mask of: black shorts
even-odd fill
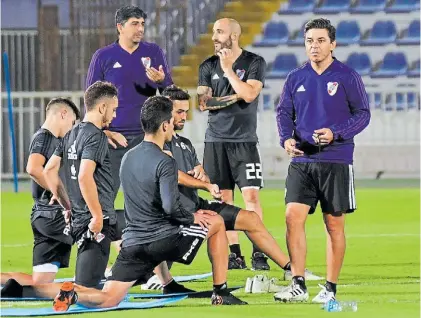
[[[343,212],[350,213],[356,210],[356,206],[354,180],[353,165],[334,163],[321,163],[291,163],[288,169],[285,192],[285,200],[286,204],[295,202],[304,204],[310,206],[310,214],[314,213],[318,202],[320,202],[322,212],[334,215],[338,215]]]
[[[135,285],[145,283],[151,277],[151,273],[157,265],[164,261],[172,261],[188,265],[192,262],[196,255],[207,234],[207,229],[203,230],[199,225],[192,225],[181,228],[181,232],[161,240],[146,244],[123,247],[120,252],[111,270],[111,274],[107,279],[122,282],[129,282],[136,281]]]
[[[109,258],[111,242],[116,240],[115,234],[116,232],[116,225],[109,225],[107,220],[104,220],[103,227],[101,233],[106,236],[99,242],[90,237],[88,226],[73,228],[73,233],[72,233],[78,248],[76,264],[75,283],[87,287],[98,288],[100,282],[104,277],[104,273],[106,269]]]
[[[224,219],[225,227],[227,231],[235,230],[235,224],[237,216],[241,209],[241,208],[231,205],[225,203],[221,201],[215,200],[210,201],[199,198],[199,204],[197,209],[209,210],[213,211],[217,213]]]
[[[66,225],[62,214],[60,211],[55,214],[54,218],[49,218],[40,216],[34,219],[31,223],[31,225],[34,237],[33,256],[33,266],[41,265],[51,263],[60,263],[59,268],[65,268],[69,267],[69,262],[73,240],[70,234],[66,235],[64,232]]]
[[[133,136],[126,136],[127,141],[129,146],[123,147],[117,144],[117,148],[114,148],[111,144],[109,145],[110,155],[110,159],[112,167],[113,186],[114,194],[114,201],[116,197],[120,187],[120,179],[119,174],[121,163],[123,157],[127,151],[133,148],[142,142],[144,138],[144,134]]]
[[[257,142],[205,142],[203,166],[212,183],[216,183],[223,190],[233,190],[236,184],[241,189],[247,187],[251,187],[259,189],[263,187],[262,165]]]

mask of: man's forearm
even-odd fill
[[[225,74],[229,81],[232,87],[238,96],[240,98],[244,100],[249,103],[253,101],[257,96],[254,91],[253,87],[247,83],[242,81],[232,69],[228,70]]]
[[[193,177],[180,170],[178,170],[178,182],[180,185],[195,189],[200,189],[208,191],[208,188],[209,184]]]
[[[57,197],[60,203],[64,208],[66,210],[70,211],[71,209],[70,200],[63,184],[60,178],[58,178]]]
[[[49,190],[48,184],[47,183],[44,177],[43,172],[43,167],[41,166],[39,167],[37,167],[30,172],[30,175],[31,179],[35,181],[38,185],[47,190]]]
[[[98,193],[96,184],[94,180],[93,176],[86,176],[79,179],[79,184],[82,195],[88,207],[90,212],[94,218],[103,218],[102,208],[99,201]]]
[[[45,171],[45,169],[43,173],[47,187],[50,191],[57,199],[64,209],[69,210],[71,210],[70,200],[62,182],[58,174],[58,171],[54,170],[49,170]]]

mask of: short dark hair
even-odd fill
[[[164,96],[165,96],[174,101],[175,100],[188,100],[190,99],[190,95],[188,94],[187,90],[184,90],[174,84],[165,88],[161,95]]]
[[[131,18],[143,18],[145,21],[147,17],[147,14],[137,6],[123,6],[116,11],[115,18],[115,24],[124,24],[128,20]]]
[[[118,91],[115,85],[109,82],[101,81],[97,81],[90,86],[89,86],[85,92],[84,97],[85,106],[88,111],[92,110],[96,105],[100,99],[105,98],[112,98],[118,96]]]
[[[76,117],[76,121],[80,119],[80,112],[76,105],[69,99],[67,98],[60,97],[58,98],[54,98],[49,101],[46,107],[46,112],[47,112],[54,106],[59,104],[63,104],[69,108],[73,111]]]
[[[330,20],[329,20],[322,18],[316,18],[318,19],[313,19],[309,21],[305,24],[304,33],[305,34],[311,29],[326,29],[331,42],[335,41],[336,37],[336,31],[335,27],[331,24]]]
[[[152,96],[147,99],[143,105],[141,112],[141,121],[143,128],[144,132],[148,134],[155,134],[163,122],[170,122],[172,115],[173,105],[172,101],[168,98],[163,96]]]

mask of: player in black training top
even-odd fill
[[[165,148],[176,161],[179,170],[178,175],[180,198],[181,203],[184,208],[192,213],[201,209],[215,211],[224,219],[226,230],[244,231],[249,239],[268,255],[278,266],[285,270],[284,279],[292,279],[290,264],[288,256],[284,254],[272,236],[268,232],[260,218],[255,212],[244,210],[238,207],[216,200],[208,201],[199,197],[197,189],[209,191],[211,195],[216,198],[220,197],[218,185],[209,183],[209,179],[204,169],[198,160],[195,149],[190,140],[174,132],[172,140],[166,144]],[[173,101],[174,130],[183,130],[186,121],[190,98],[189,93],[173,85],[166,88],[162,94]],[[312,280],[323,279],[306,270],[306,278]],[[165,273],[165,267],[163,267],[164,271],[161,275],[165,277],[170,274]]]
[[[199,103],[201,111],[209,111],[208,118],[208,125],[205,137],[205,144],[203,165],[212,183],[218,184],[222,193],[222,200],[229,204],[233,204],[233,191],[236,184],[241,191],[247,210],[254,211],[262,218],[262,211],[259,199],[259,190],[263,187],[262,170],[262,164],[258,148],[257,125],[257,116],[258,98],[264,83],[266,63],[262,57],[243,49],[239,45],[239,40],[241,33],[241,28],[237,21],[225,18],[215,22],[213,29],[213,36],[215,55],[207,59],[200,65],[198,87]],[[246,268],[236,232],[227,232],[231,253],[229,263],[229,269]],[[252,262],[252,268],[256,270],[269,270],[267,258],[253,245]]]
[[[13,279],[24,285],[29,285],[53,282],[59,268],[67,268],[69,264],[70,253],[73,240],[67,229],[62,207],[57,202],[50,204],[52,194],[49,190],[43,175],[44,166],[54,152],[62,137],[69,131],[80,116],[79,110],[71,100],[64,98],[54,98],[46,105],[46,119],[42,126],[33,136],[29,150],[30,154],[28,160],[26,169],[32,180],[32,195],[34,202],[30,219],[34,238],[33,255],[33,268],[32,275],[23,273],[1,273],[1,285],[7,284],[4,289],[7,293],[8,279]]]
[[[224,224],[221,217],[210,211],[199,211],[193,214],[187,211],[181,206],[177,183],[177,165],[174,159],[163,152],[164,143],[171,140],[173,132],[172,101],[160,95],[147,99],[141,111],[141,120],[145,134],[144,142],[128,151],[123,158],[120,170],[120,177],[125,199],[125,213],[127,225],[124,231],[121,250],[102,291],[92,289],[80,288],[69,282],[64,283],[55,299],[53,308],[57,311],[64,311],[76,302],[86,306],[100,308],[115,306],[123,300],[129,290],[134,284],[145,282],[147,276],[155,266],[166,260],[190,264],[193,260],[202,242],[208,237],[208,250],[212,264],[214,287],[212,298],[212,305],[229,304],[245,304],[229,293],[226,283],[228,254],[226,248],[227,242]]]
[[[118,103],[116,87],[112,83],[98,81],[91,85],[85,92],[84,100],[87,112],[82,122],[76,126],[65,136],[46,166],[44,173],[47,182],[54,195],[63,206],[71,211],[72,217],[72,234],[78,247],[75,282],[86,287],[96,287],[103,276],[108,261],[111,241],[115,240],[116,217],[113,201],[113,183],[107,138],[102,129],[108,126],[115,116]],[[68,192],[64,189],[57,171],[62,163]]]

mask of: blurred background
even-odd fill
[[[212,23],[220,17],[230,17],[240,21],[243,31],[240,43],[243,48],[263,56],[268,64],[265,88],[259,98],[258,131],[266,180],[281,180],[285,178],[289,160],[280,147],[276,126],[275,109],[287,73],[306,61],[303,37],[303,24],[313,17],[326,17],[336,26],[338,46],[334,53],[336,57],[358,71],[363,77],[370,102],[372,117],[370,126],[356,138],[355,165],[356,179],[418,179],[420,172],[420,0],[252,0],[233,1],[223,0],[1,0],[1,40],[2,52],[7,52],[9,60],[13,112],[16,134],[17,171],[20,178],[27,178],[25,168],[31,136],[44,121],[46,103],[52,98],[61,96],[70,97],[83,111],[83,88],[88,66],[93,53],[99,48],[109,44],[118,39],[113,19],[116,9],[123,5],[137,5],[148,14],[145,40],[157,43],[166,53],[175,84],[187,89],[193,96],[190,120],[183,133],[190,138],[201,156],[207,117],[197,110],[195,95],[199,63],[214,52],[211,37]],[[6,87],[4,80],[4,64],[2,64],[1,172],[3,181],[13,178],[13,160]]]

